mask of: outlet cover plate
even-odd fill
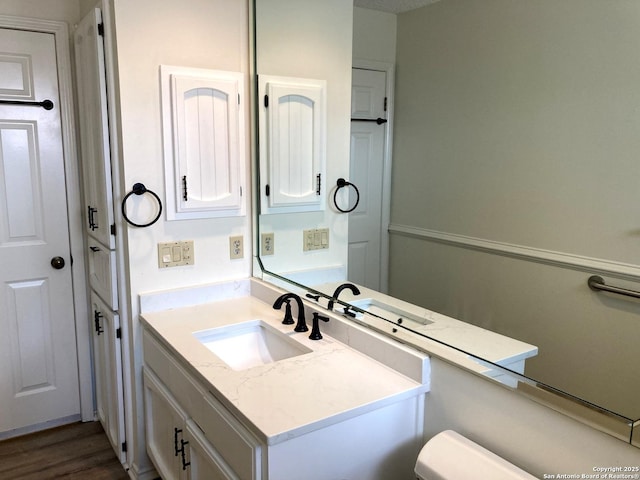
[[[229,236],[230,259],[240,259],[244,257],[243,236]]]
[[[274,241],[274,233],[261,233],[261,256],[273,255],[275,246]]]

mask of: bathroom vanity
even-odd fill
[[[293,332],[293,326],[281,324],[284,313],[252,295],[143,314],[144,390],[148,453],[163,479],[315,479],[340,478],[357,479],[410,478],[417,453],[423,444],[424,398],[428,388],[429,359],[425,355],[384,338],[336,315],[330,314],[331,335],[323,331],[323,339],[314,341],[308,338],[310,332]],[[263,338],[273,354],[255,354],[255,336]],[[378,351],[377,359],[362,352],[368,350]],[[385,357],[395,359],[393,368],[383,361]],[[307,302],[307,319],[312,317]]]

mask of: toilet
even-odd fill
[[[532,480],[536,478],[493,453],[452,430],[447,430],[436,435],[424,445],[418,457],[415,468],[417,479],[422,480]]]

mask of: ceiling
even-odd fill
[[[429,4],[434,3],[439,0],[354,0],[354,6],[392,13],[400,13],[422,7]]]

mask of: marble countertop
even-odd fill
[[[308,338],[310,332],[293,333],[293,326],[281,324],[284,311],[276,311],[269,305],[253,297],[243,297],[197,305],[142,314],[143,325],[156,335],[193,375],[204,383],[206,387],[236,415],[247,423],[261,440],[271,445],[425,392],[426,386],[407,377],[325,334],[322,340],[313,341]],[[232,369],[195,338],[194,332],[256,319],[264,321],[309,348],[312,352],[272,363],[238,371]]]
[[[363,322],[384,332],[391,337],[423,349],[428,352],[451,360],[473,370],[484,373],[488,370],[488,366],[469,359],[471,355],[495,364],[507,367],[537,355],[539,349],[535,346],[429,310],[364,287],[359,287],[361,294],[356,296],[347,288],[340,293],[340,300],[349,303],[355,303],[368,299],[377,299],[398,309],[432,322],[424,326],[413,322],[405,322],[407,329],[399,328],[394,334],[392,323],[367,315]],[[340,283],[333,282],[314,286],[314,289],[331,294]],[[339,311],[342,307],[338,304],[334,310]],[[421,334],[412,333],[409,329]],[[322,305],[326,306],[326,299]]]

